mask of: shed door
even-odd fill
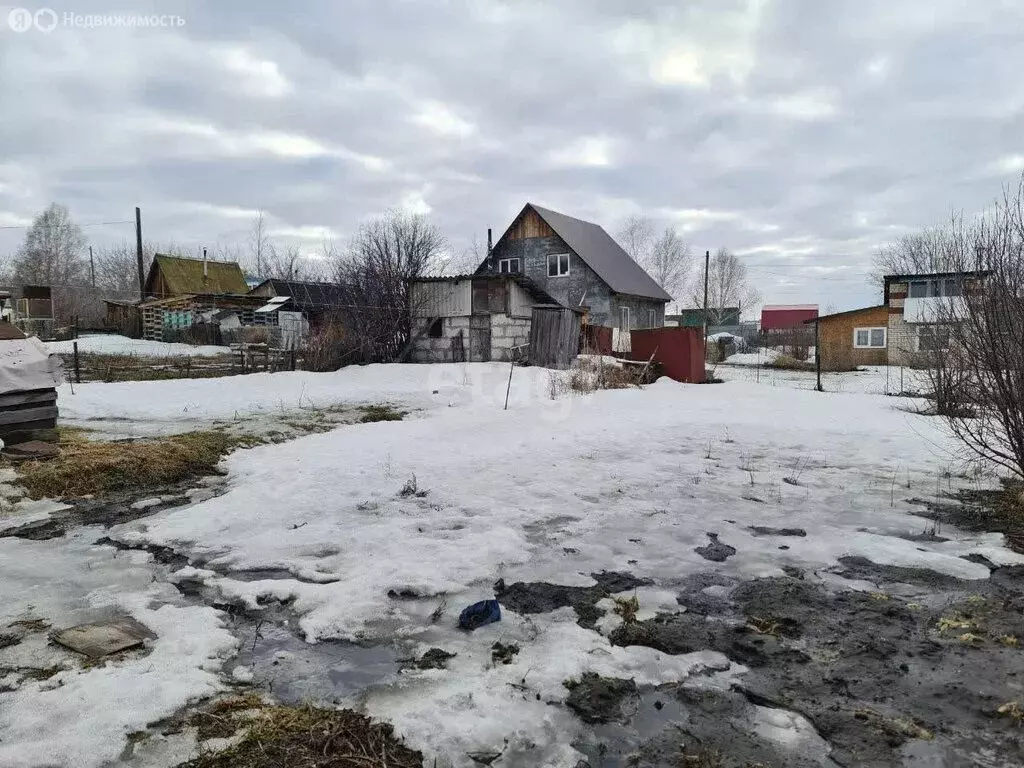
[[[470,362],[489,362],[491,358],[491,317],[488,313],[484,315],[472,315],[470,319],[469,340],[469,353],[468,357]]]

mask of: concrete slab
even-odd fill
[[[141,646],[146,639],[153,639],[157,636],[141,623],[130,617],[124,616],[76,626],[52,634],[53,641],[69,649],[92,658],[97,658]]]

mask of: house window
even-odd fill
[[[508,273],[512,273],[517,274],[521,272],[521,262],[519,258],[507,258],[499,260],[499,272],[503,274]]]
[[[432,321],[428,331],[428,338],[443,338],[443,318],[437,318]]]
[[[908,292],[909,298],[958,297],[963,295],[963,281],[959,278],[947,278],[945,279],[913,281],[909,283]]]
[[[854,348],[885,348],[887,339],[887,329],[883,327],[875,328],[856,328],[854,331]]]
[[[948,349],[950,341],[950,328],[936,325],[923,325],[919,327],[917,339],[919,352],[936,351]]]
[[[930,281],[916,281],[909,284],[908,296],[911,298],[925,298],[929,296],[930,285]]]
[[[630,330],[630,312],[629,307],[620,307],[620,331],[626,332]]]
[[[569,274],[569,253],[561,253],[559,254],[549,254],[547,258],[547,271],[548,277],[564,276]]]

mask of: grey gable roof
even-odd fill
[[[528,207],[532,208],[581,259],[615,292],[671,302],[672,297],[647,274],[601,226],[575,218],[529,203]]]

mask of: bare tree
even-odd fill
[[[883,288],[885,275],[923,274],[949,271],[952,267],[949,260],[950,232],[946,227],[930,227],[920,231],[905,234],[880,247],[873,258],[872,282],[879,288]]]
[[[382,216],[362,226],[354,236],[347,252],[335,261],[335,273],[344,297],[343,306],[339,308],[344,323],[359,347],[351,352],[364,361],[386,362],[398,360],[409,342],[411,329],[409,281],[435,270],[443,260],[447,249],[447,241],[438,228],[422,216],[390,209]]]
[[[25,240],[15,256],[13,275],[15,282],[21,284],[64,285],[82,285],[86,283],[88,269],[83,257],[86,241],[81,229],[71,218],[67,207],[52,202],[42,213],[36,216],[26,234]]]
[[[954,435],[980,459],[1005,468],[1024,481],[1024,333],[1024,217],[1024,176],[1015,188],[1005,188],[1002,199],[980,218],[968,220],[956,215],[944,230],[942,258],[946,271],[963,273],[959,280],[943,281],[946,287],[922,307],[927,324],[919,326],[921,355],[929,377],[938,414],[944,416]]]
[[[677,231],[671,228],[665,228],[659,237],[652,219],[640,216],[631,216],[625,223],[618,235],[618,241],[630,257],[638,264],[670,295],[677,297],[683,293],[692,258],[690,247],[679,235]]]
[[[656,228],[653,221],[647,217],[634,215],[627,218],[617,235],[617,241],[632,259],[643,266],[652,249],[652,245],[656,236]]]
[[[259,210],[252,223],[249,234],[249,254],[252,259],[256,276],[262,279],[267,276],[264,272],[266,261],[274,247],[267,232],[265,217],[263,211]]]
[[[710,258],[707,283],[708,287],[707,296],[708,316],[707,321],[709,325],[722,325],[725,318],[725,310],[755,304],[760,300],[760,295],[749,281],[746,265],[734,254],[725,248],[719,248]],[[702,308],[704,304],[704,270],[699,270],[691,280],[690,297],[694,307]]]
[[[131,299],[138,298],[139,292],[136,245],[134,241],[123,241],[95,248],[93,256],[95,279],[94,286],[105,298],[112,299]],[[149,268],[154,256],[158,253],[170,255],[187,255],[182,248],[172,243],[157,243],[146,240],[143,244],[143,262],[144,274]]]
[[[682,295],[692,260],[692,253],[688,245],[674,229],[666,228],[660,237],[654,241],[646,264],[641,264],[655,281],[669,294],[675,297]]]

